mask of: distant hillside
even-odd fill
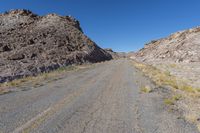
[[[153,41],[147,44],[146,44],[144,48],[137,52],[136,51],[135,57],[140,60],[149,62],[162,61],[184,62],[199,62],[200,60],[200,27],[195,28],[175,33],[166,38],[165,38],[158,40]]]
[[[111,55],[113,59],[125,58],[127,55],[125,52],[114,52],[112,49],[108,48],[103,50],[105,50],[105,51]]]
[[[72,64],[79,64],[87,62],[96,62],[108,60],[112,59],[112,56],[107,52],[99,47],[83,33],[78,21],[72,17],[68,16],[60,16],[55,14],[51,14],[44,16],[39,16],[27,10],[14,10],[1,14],[0,15],[0,82],[4,82],[25,76],[34,75],[42,72],[46,72],[65,66]]]

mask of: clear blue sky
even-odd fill
[[[81,25],[85,33],[100,46],[104,48],[112,48],[116,51],[130,51],[137,50],[140,48],[142,48],[145,43],[158,38],[164,37],[172,33],[180,30],[187,29],[193,27],[200,26],[200,0],[2,0],[0,3],[0,13],[12,9],[21,9],[23,8],[31,10],[35,13],[40,15],[44,15],[50,13],[56,13],[62,15],[71,15],[78,19],[81,23]]]

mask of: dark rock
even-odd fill
[[[11,51],[11,47],[10,49],[7,45],[0,47],[0,52],[4,52]]]

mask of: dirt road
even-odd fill
[[[146,93],[141,93],[140,90],[141,86],[147,85],[153,87],[155,86],[137,70],[135,69],[130,61],[126,59],[121,59],[99,64],[97,64],[93,67],[68,73],[65,77],[56,81],[46,84],[43,86],[27,90],[28,91],[20,91],[3,95],[0,96],[0,133],[199,133],[193,125],[192,125],[179,118],[179,114],[170,112],[163,102],[163,96],[158,92]]]

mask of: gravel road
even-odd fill
[[[127,59],[120,59],[93,65],[95,66],[88,69],[84,69],[68,73],[64,78],[54,81],[39,87],[30,89],[26,91],[19,91],[3,95],[0,95],[0,133],[198,133],[197,129],[192,125],[179,118],[177,113],[170,112],[168,108],[163,102],[163,96],[159,92],[145,93],[140,93],[140,87],[146,85],[153,87],[155,86],[137,70],[133,66],[131,62]]]

